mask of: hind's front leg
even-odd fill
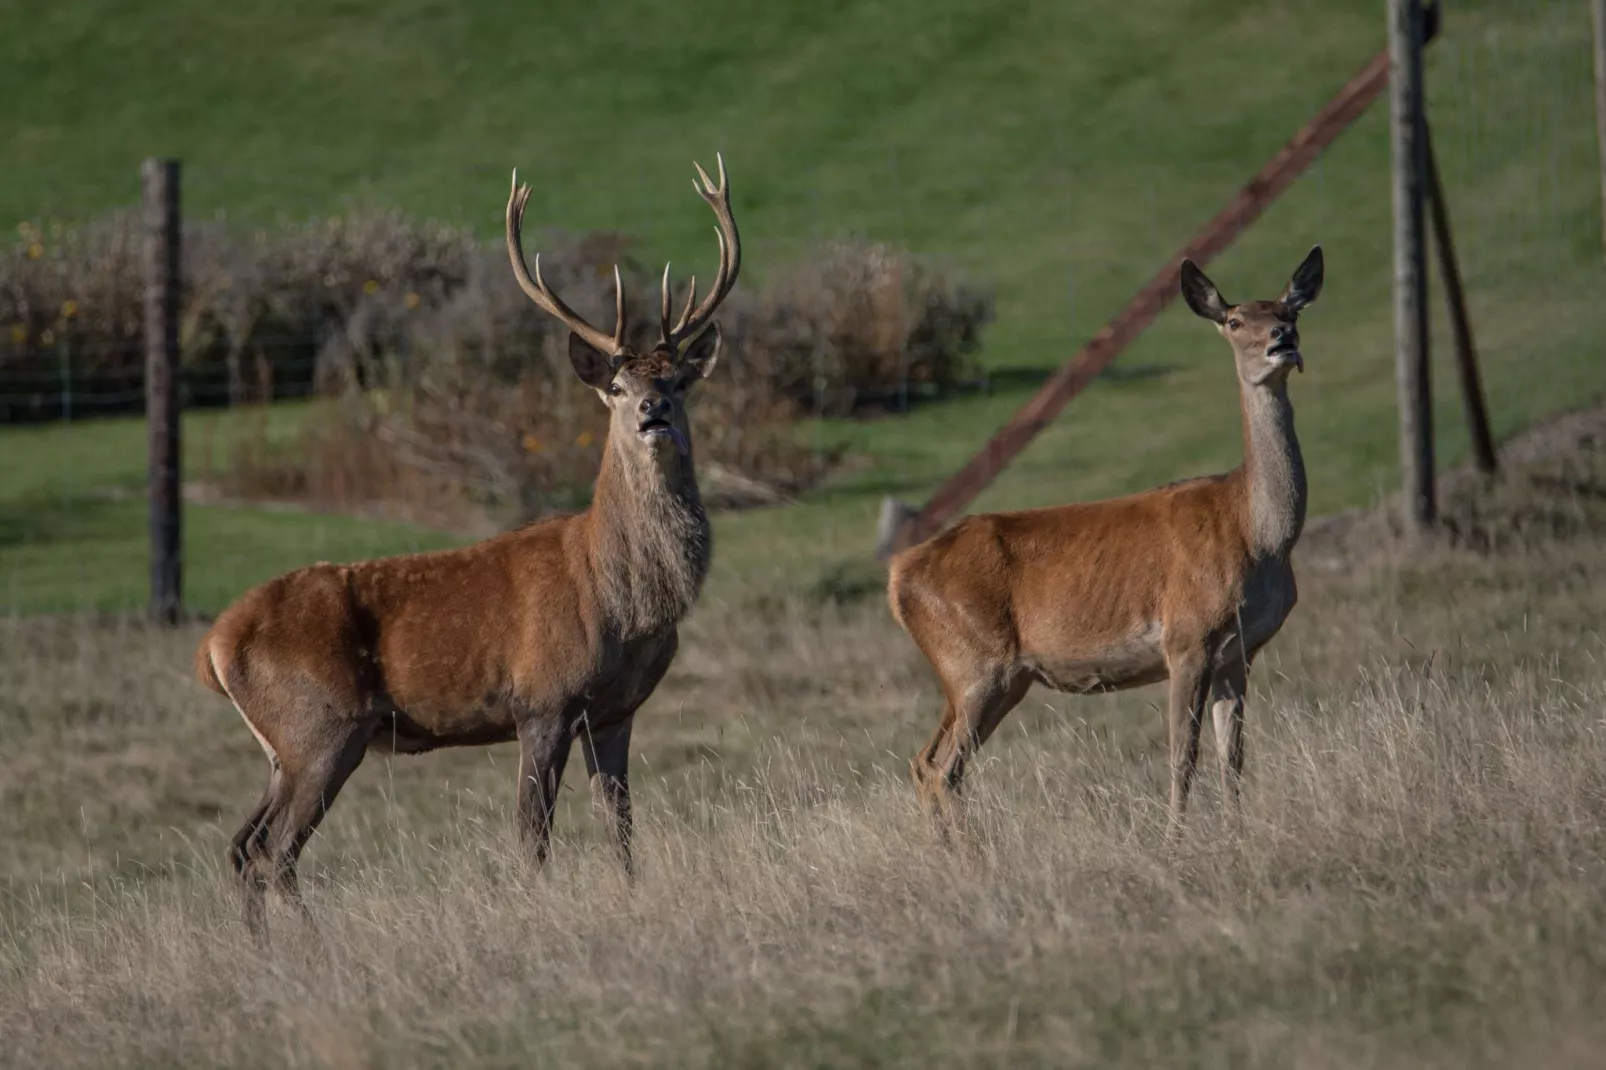
[[[1204,708],[1211,678],[1205,644],[1177,645],[1166,653],[1170,680],[1168,711],[1168,745],[1170,765],[1170,794],[1168,840],[1173,847],[1180,842],[1183,819],[1196,768]]]

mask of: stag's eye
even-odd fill
[[[623,388],[616,382],[609,384],[607,392],[610,396],[617,397],[622,396],[625,392]]]
[[[1228,325],[1231,330],[1239,330],[1242,326],[1242,321],[1235,317],[1228,320]]]

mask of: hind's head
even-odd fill
[[[1298,327],[1299,311],[1315,301],[1323,286],[1324,262],[1320,245],[1311,250],[1277,299],[1229,304],[1216,287],[1191,260],[1184,260],[1181,267],[1181,291],[1188,305],[1198,315],[1212,321],[1232,346],[1239,377],[1247,385],[1258,387],[1285,385],[1290,370],[1304,370]]]

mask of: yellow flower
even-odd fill
[[[27,249],[27,255],[29,259],[38,259],[43,255],[44,249],[40,242],[35,241],[30,244]]]
[[[592,434],[588,431],[582,431],[577,437],[575,441],[576,445],[582,448],[588,447],[593,440]]]
[[[63,319],[70,319],[75,315],[78,308],[76,301],[69,299],[63,303],[61,310],[61,315]]]
[[[420,296],[416,293],[409,293],[404,296],[404,304],[409,310],[417,308],[421,302]]]
[[[21,324],[14,324],[11,329],[10,334],[13,342],[20,345],[26,341],[28,333],[26,327]]]
[[[532,434],[526,433],[522,439],[522,445],[525,450],[530,453],[539,453],[543,447],[541,442]]]
[[[363,290],[365,294],[372,295],[378,291],[380,285],[376,280],[370,279],[363,284]]]

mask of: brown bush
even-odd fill
[[[335,507],[388,502],[410,512],[470,507],[523,516],[581,499],[595,469],[604,426],[601,409],[569,371],[564,331],[518,292],[501,249],[480,246],[468,232],[380,211],[242,234],[212,224],[185,228],[182,340],[186,387],[191,404],[322,395],[302,443],[271,450],[265,440],[242,442],[224,489],[245,496],[293,496]],[[790,426],[800,417],[847,415],[869,400],[903,407],[912,392],[942,391],[961,380],[992,310],[990,297],[899,251],[873,242],[840,242],[774,271],[761,287],[751,274],[720,312],[727,342],[719,371],[699,393],[698,456],[738,483],[755,481],[783,492],[810,483],[829,461],[799,444]],[[122,213],[82,229],[25,225],[0,258],[0,420],[55,418],[64,411],[137,411],[144,377],[138,219]],[[636,344],[649,344],[656,327],[657,277],[633,259],[628,235],[542,236],[543,272],[576,308],[599,324],[612,319],[612,266],[621,264]]]

